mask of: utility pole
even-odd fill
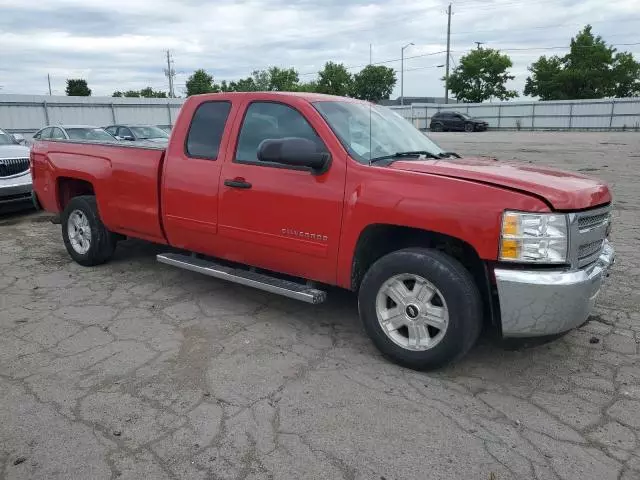
[[[478,51],[481,47],[481,45],[482,45],[486,42],[481,42],[475,41],[477,42],[473,42],[476,43]]]
[[[168,95],[170,99],[175,97],[174,89],[174,85],[173,81],[176,74],[173,65],[173,61],[171,57],[171,54],[169,50],[166,50],[167,67],[164,71],[165,75],[169,81],[169,91]]]
[[[52,92],[51,85],[50,76],[51,75],[47,74],[48,84],[49,96],[52,96]]]
[[[404,50],[410,46],[415,45],[413,44],[415,43],[411,42],[401,48],[401,85],[400,106],[404,105],[404,54]]]
[[[449,4],[447,11],[448,18],[447,27],[447,48],[445,68],[445,104],[448,104],[449,90],[448,81],[449,77],[450,55],[450,44],[451,22],[451,17],[452,13],[451,8],[451,4]]]

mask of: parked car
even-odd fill
[[[30,171],[29,157],[30,153],[29,148],[20,144],[12,135],[5,131],[0,129],[0,209],[4,210],[8,206],[20,206],[20,204],[26,204],[32,200],[32,181]]]
[[[121,124],[104,127],[106,131],[120,140],[133,141],[144,141],[167,144],[169,136],[167,132],[156,126],[150,125],[119,125]]]
[[[42,140],[72,140],[95,141],[104,141],[111,142],[116,141],[115,137],[102,128],[93,126],[81,125],[57,125],[43,128],[34,134],[30,142],[32,144],[37,141]]]
[[[163,130],[168,134],[170,134],[172,129],[172,125],[155,125],[159,128]]]
[[[464,113],[452,111],[442,111],[436,113],[431,117],[430,128],[431,131],[464,131],[468,132],[481,131],[486,131],[488,127],[488,122],[472,117]]]
[[[35,191],[45,209],[60,214],[63,241],[70,256],[80,265],[91,266],[109,261],[120,238],[134,237],[182,249],[157,255],[160,262],[315,304],[326,300],[325,283],[357,292],[360,318],[373,343],[389,358],[410,368],[423,369],[437,367],[461,357],[473,346],[486,320],[493,323],[504,337],[546,336],[568,331],[586,322],[615,253],[608,241],[612,196],[605,183],[587,176],[529,164],[460,157],[442,149],[412,125],[387,108],[345,97],[277,92],[250,92],[190,96],[182,107],[167,147],[38,142],[32,150]]]

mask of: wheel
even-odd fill
[[[412,248],[390,253],[373,264],[363,279],[359,293],[358,301],[360,316],[366,331],[376,346],[386,357],[403,366],[418,370],[426,370],[440,367],[461,357],[474,345],[480,333],[482,324],[482,312],[480,296],[472,276],[458,261],[441,252],[432,249]]]
[[[474,125],[470,123],[466,123],[468,124],[465,124],[465,129],[464,127],[465,132],[474,132],[475,130]]]
[[[63,241],[70,256],[79,264],[85,266],[92,266],[102,264],[110,259],[116,247],[116,236],[106,228],[100,219],[96,201],[94,196],[79,196],[71,199],[63,212],[61,220]]]
[[[431,126],[431,130],[435,132],[443,132],[444,130],[444,128],[442,124],[440,123],[436,123]]]

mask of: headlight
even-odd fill
[[[502,261],[553,264],[566,263],[567,259],[568,233],[567,218],[564,214],[549,213],[539,214],[507,211],[503,214],[499,258]]]

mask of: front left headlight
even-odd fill
[[[551,213],[542,214],[507,211],[503,214],[499,258],[502,261],[531,263],[550,264],[561,264],[567,262],[568,238],[567,216],[563,214]]]

